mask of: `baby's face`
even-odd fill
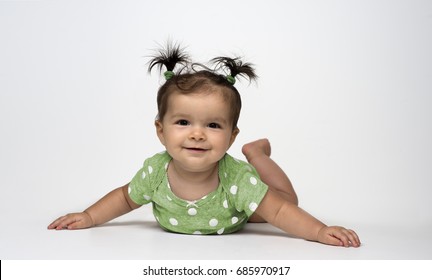
[[[222,93],[216,92],[195,93],[187,94],[174,93],[169,97],[168,104],[168,109],[162,121],[156,121],[157,132],[160,140],[176,163],[180,164],[183,169],[190,172],[200,172],[208,170],[213,167],[224,155],[234,141],[238,133],[238,129],[232,130],[232,121],[230,118],[230,113],[229,106],[223,98]]]

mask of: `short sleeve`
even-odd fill
[[[138,171],[129,184],[128,192],[131,199],[136,203],[140,205],[147,204],[151,202],[154,194],[155,189],[162,180],[165,173],[166,167],[168,165],[170,158],[167,153],[161,153],[145,160],[142,168]]]
[[[224,165],[225,169],[226,179],[224,183],[226,189],[232,200],[237,211],[245,213],[249,218],[253,214],[264,197],[268,190],[268,186],[262,182],[257,172],[253,166],[248,163],[232,158],[227,158]]]

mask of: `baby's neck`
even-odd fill
[[[186,200],[191,201],[197,200],[207,195],[217,189],[219,184],[218,167],[218,163],[212,168],[205,171],[199,172],[192,172],[182,169],[172,161],[171,162],[168,167],[168,171],[167,173],[170,186],[173,193],[178,197]]]

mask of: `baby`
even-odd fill
[[[252,64],[244,63],[238,58],[219,57],[212,60],[216,68],[211,69],[199,64],[190,65],[188,57],[179,46],[169,46],[150,61],[149,72],[156,66],[161,70],[166,67],[165,75],[166,81],[160,88],[157,96],[158,114],[155,124],[157,135],[165,150],[145,160],[144,165],[129,183],[112,191],[81,213],[71,213],[57,219],[49,225],[47,229],[79,229],[91,227],[105,223],[145,204],[152,203],[154,216],[161,227],[167,231],[188,234],[226,234],[238,231],[248,222],[267,222],[294,236],[331,245],[360,247],[360,239],[353,230],[337,226],[327,226],[297,206],[297,197],[289,179],[281,169],[270,157],[270,144],[265,138],[245,145],[242,150],[248,162],[236,159],[226,153],[240,132],[237,126],[241,108],[240,94],[234,85],[239,76],[252,80],[256,78]],[[220,69],[229,75],[219,74]],[[176,74],[173,69],[181,67]]]

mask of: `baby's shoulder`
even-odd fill
[[[249,163],[245,161],[238,159],[226,154],[219,164],[219,169],[220,179],[223,185],[227,186],[231,186],[233,184],[241,184],[246,181],[253,177],[259,180],[259,175],[255,168]]]
[[[145,159],[144,164],[144,166],[152,165],[157,166],[168,164],[171,159],[171,157],[166,150],[161,152],[157,153]]]
[[[238,159],[228,154],[225,154],[225,155],[222,159],[219,164],[220,169],[224,170],[228,170],[240,172],[240,173],[245,172],[251,172],[255,173],[256,172],[254,167],[249,163],[243,160]]]
[[[148,175],[153,177],[162,176],[164,175],[167,169],[169,163],[171,159],[171,157],[166,151],[155,154],[147,159],[146,158],[141,169],[144,172]]]

